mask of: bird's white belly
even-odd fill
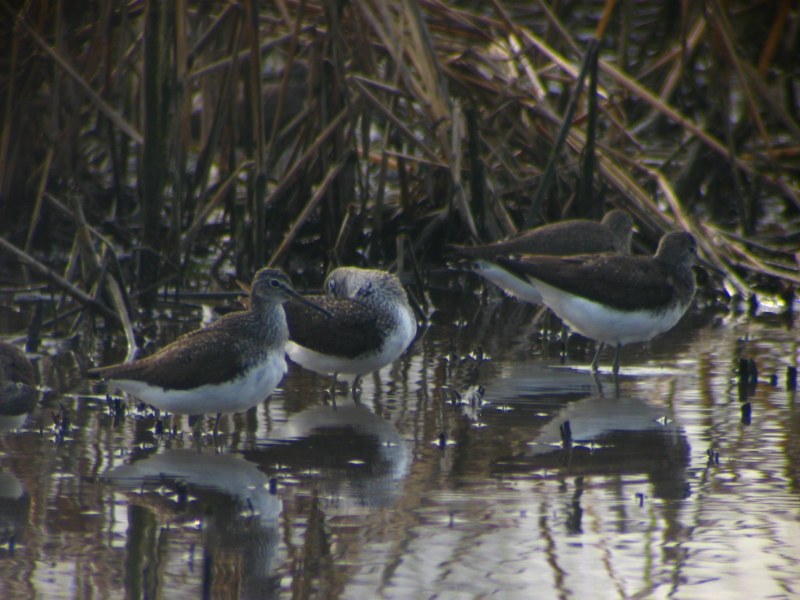
[[[529,303],[538,304],[542,304],[542,296],[535,286],[517,277],[510,272],[494,263],[482,259],[474,260],[474,271],[507,293],[507,294]]]
[[[584,336],[613,345],[644,341],[648,340],[670,329],[678,322],[685,311],[686,307],[678,305],[664,312],[638,311],[619,311],[583,298],[565,294],[545,284],[538,283],[545,304],[573,329]]]
[[[249,409],[268,397],[280,383],[287,369],[286,362],[282,354],[271,354],[265,360],[234,380],[220,384],[207,384],[191,390],[171,390],[134,380],[112,380],[112,385],[164,411],[179,414],[207,414],[240,412]]]
[[[399,325],[386,339],[379,351],[364,354],[351,358],[342,356],[323,354],[315,351],[291,341],[286,344],[286,352],[291,360],[305,368],[319,373],[328,374],[337,373],[342,374],[365,375],[380,369],[396,360],[405,350],[414,338],[417,328],[416,321],[412,312],[404,309],[399,312]]]

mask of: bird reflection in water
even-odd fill
[[[690,455],[690,448],[685,431],[661,411],[639,398],[594,395],[566,405],[541,429],[522,454],[498,459],[493,466],[497,474],[542,473],[559,477],[568,476],[582,477],[591,475],[610,476],[645,474],[651,482],[653,496],[665,499],[681,499],[691,495],[687,475]]]
[[[407,474],[410,468],[412,455],[409,443],[403,439],[393,423],[372,412],[366,405],[353,403],[336,406],[316,406],[290,416],[288,421],[271,432],[270,439],[258,444],[256,448],[243,452],[247,459],[267,469],[278,463],[294,476],[316,477],[318,490],[327,498],[334,498],[339,506],[379,507],[392,505],[401,493],[399,483]]]
[[[144,564],[157,559],[155,545],[167,543],[185,546],[185,551],[177,555],[190,555],[188,571],[202,573],[203,597],[209,597],[224,589],[240,589],[243,598],[264,598],[278,595],[280,578],[271,571],[280,539],[279,520],[282,509],[282,502],[265,474],[254,465],[236,455],[203,454],[192,450],[174,449],[114,468],[104,478],[115,486],[129,492],[132,507],[129,514],[128,539],[150,539],[146,533],[158,523],[161,527],[161,539],[151,547],[144,544],[128,545],[127,551],[131,554],[125,564]],[[202,531],[202,570],[194,566],[195,522]],[[157,582],[134,576],[125,580],[128,587],[140,585],[158,586]]]

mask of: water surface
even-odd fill
[[[101,386],[82,381],[74,372],[81,359],[67,344],[50,340],[38,360],[47,388],[41,410],[30,415],[24,427],[0,438],[0,597],[222,597],[472,598],[795,597],[800,593],[800,419],[794,391],[786,389],[785,367],[797,364],[798,326],[779,318],[688,314],[676,329],[649,344],[626,347],[617,384],[607,372],[612,354],[604,355],[604,371],[595,379],[588,370],[592,346],[574,337],[562,362],[558,340],[545,344],[531,322],[536,311],[510,301],[447,301],[453,312],[436,314],[403,360],[364,381],[359,405],[342,392],[334,408],[324,394],[329,380],[294,367],[272,398],[249,412],[224,419],[216,447],[208,436],[194,444],[185,418],[167,423],[178,435],[157,434],[155,415],[134,402],[120,415]],[[759,367],[759,384],[739,386],[738,359],[751,357]],[[562,443],[563,423],[571,425],[571,444]]]

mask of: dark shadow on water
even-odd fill
[[[641,399],[597,396],[591,396],[582,400],[571,402],[553,416],[528,443],[526,451],[520,455],[498,458],[493,465],[495,474],[502,475],[553,477],[596,475],[646,475],[652,484],[654,497],[669,499],[686,499],[691,493],[687,475],[691,450],[685,432],[665,415]],[[565,440],[564,427],[567,422],[571,435]]]

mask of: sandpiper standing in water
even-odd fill
[[[582,219],[573,219],[545,225],[529,230],[510,239],[477,246],[452,246],[456,252],[471,259],[470,269],[502,289],[508,294],[530,303],[542,304],[542,297],[538,290],[525,279],[498,264],[497,257],[507,258],[516,254],[567,256],[600,253],[611,253],[630,254],[633,221],[629,213],[620,209],[608,211],[601,222]]]
[[[601,342],[592,363],[592,370],[596,372],[602,344],[614,344],[616,349],[612,373],[618,374],[620,349],[623,344],[648,340],[672,328],[680,319],[691,304],[696,288],[692,267],[695,263],[697,246],[692,234],[684,232],[673,232],[662,236],[655,256],[595,255],[568,257],[538,256],[523,256],[497,259],[503,267],[526,279],[541,293],[544,303],[574,330],[587,337]]]
[[[35,408],[38,397],[35,378],[35,370],[32,364],[23,351],[17,347],[7,342],[0,342],[0,432],[11,430],[21,426],[31,411]]]
[[[286,371],[285,348],[288,337],[288,328],[282,304],[291,298],[310,306],[311,312],[321,310],[295,292],[287,275],[280,270],[264,268],[253,277],[249,309],[228,314],[204,328],[187,333],[153,355],[134,362],[90,369],[87,375],[107,379],[116,387],[137,397],[155,407],[172,413],[194,415],[216,413],[215,434],[221,414],[244,411],[266,399],[280,383]]]
[[[287,303],[286,310],[290,340],[285,348],[291,360],[307,369],[324,374],[334,374],[333,389],[337,374],[355,375],[354,391],[361,376],[375,371],[393,362],[402,354],[414,339],[417,329],[416,319],[402,284],[396,276],[385,271],[352,267],[340,267],[331,272],[325,282],[326,296],[313,296],[313,301],[332,315],[328,317],[294,301]]]

